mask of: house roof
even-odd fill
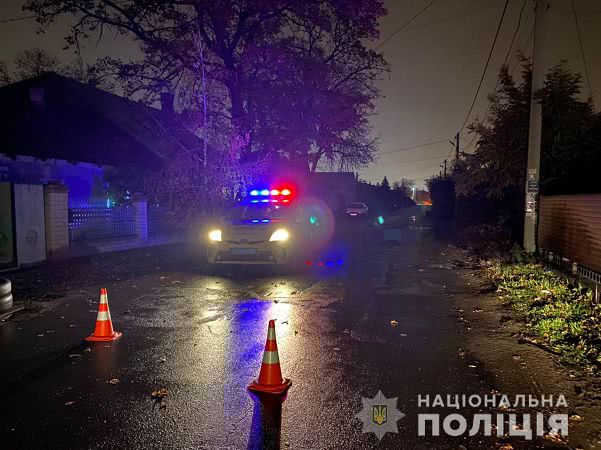
[[[83,162],[120,167],[158,168],[180,141],[187,145],[197,145],[198,140],[194,134],[185,130],[175,113],[162,111],[101,90],[89,85],[50,72],[38,77],[22,81],[0,88],[0,152],[11,156],[26,155],[44,159],[59,159],[75,162]]]

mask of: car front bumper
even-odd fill
[[[224,242],[213,242],[208,245],[207,254],[207,259],[209,263],[214,264],[267,265],[284,264],[288,262],[290,252],[288,243],[278,242],[265,242],[258,244],[247,245],[239,244],[241,245]]]

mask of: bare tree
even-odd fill
[[[143,93],[152,102],[166,89],[171,92],[190,89],[182,84],[201,80],[193,73],[205,67],[205,84],[218,87],[220,98],[209,98],[206,103],[209,126],[219,129],[212,120],[216,115],[227,124],[227,134],[234,135],[233,131],[245,139],[240,158],[252,160],[275,154],[308,169],[315,161],[330,164],[334,159],[350,168],[357,168],[371,161],[369,138],[353,131],[366,128],[378,96],[377,81],[389,69],[382,55],[368,45],[379,37],[378,21],[386,12],[382,0],[362,0],[355,3],[337,0],[175,0],[118,2],[111,0],[25,0],[25,9],[36,14],[39,24],[47,25],[66,15],[76,16],[76,23],[67,41],[75,46],[79,37],[102,36],[107,29],[136,39],[143,52],[143,58],[135,63],[106,58],[101,66],[118,77],[128,95]],[[351,136],[360,138],[349,147]],[[369,151],[366,155],[357,154],[361,149]]]
[[[19,79],[26,79],[36,77],[50,71],[55,71],[59,69],[59,62],[57,58],[40,48],[32,48],[21,51],[15,59],[14,62],[16,69],[16,77]]]
[[[12,81],[8,66],[5,61],[0,61],[0,86],[4,86],[10,84]]]

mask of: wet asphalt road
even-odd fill
[[[381,242],[380,235],[363,223],[346,224],[337,244],[346,250],[342,267],[308,269],[292,274],[277,274],[259,269],[208,276],[192,253],[182,251],[172,263],[144,274],[122,278],[107,285],[114,328],[124,333],[120,340],[107,344],[84,345],[81,340],[93,330],[100,285],[71,291],[40,316],[28,321],[10,321],[0,325],[0,432],[4,448],[187,448],[232,449],[290,448],[297,449],[430,448],[491,448],[485,437],[417,437],[417,412],[417,394],[489,393],[488,378],[457,355],[465,330],[454,312],[453,298],[465,289],[451,272],[436,265],[446,241],[430,229],[404,229],[401,244],[394,246]],[[274,318],[283,373],[294,381],[284,404],[251,396],[245,387],[259,373],[268,320]],[[373,397],[380,389],[386,397],[398,397],[397,408],[407,416],[399,421],[399,434],[386,434],[380,443],[373,434],[363,434],[361,423],[355,416],[361,410],[361,396]],[[163,403],[153,403],[149,393],[164,386],[169,392]]]

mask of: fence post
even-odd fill
[[[69,246],[68,202],[68,187],[58,182],[52,182],[43,186],[44,196],[45,229],[46,241],[46,250],[47,258],[51,259],[60,252],[68,250]]]
[[[141,240],[148,240],[148,219],[147,202],[147,198],[142,194],[137,193],[132,196],[132,204],[134,208],[135,214],[135,221],[136,233],[137,237]]]

